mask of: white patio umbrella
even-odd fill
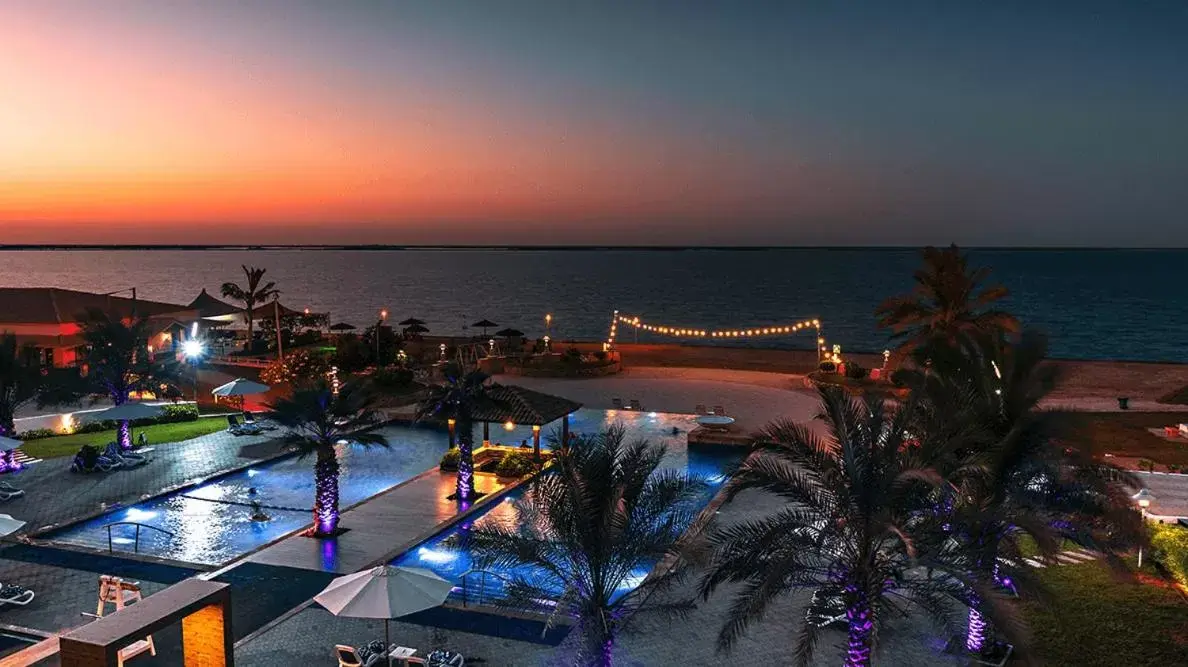
[[[16,519],[10,515],[6,514],[0,514],[0,537],[8,535],[18,530],[26,524],[26,522],[22,520]]]
[[[126,403],[93,413],[84,413],[86,418],[96,420],[127,421],[158,416],[163,413],[164,409],[156,405],[151,405],[139,402],[126,402]]]
[[[337,578],[313,599],[337,616],[380,619],[385,619],[385,650],[390,649],[389,632],[389,620],[438,606],[444,602],[453,586],[450,582],[423,568],[395,567],[385,565]]]
[[[212,395],[221,397],[242,396],[259,394],[267,392],[272,388],[270,386],[242,378],[238,378],[212,390]]]
[[[18,440],[2,436],[0,436],[0,451],[4,451],[6,452],[20,447],[24,444],[23,441]]]

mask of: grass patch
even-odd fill
[[[102,448],[116,439],[117,430],[111,430],[92,433],[80,433],[58,436],[30,441],[23,445],[22,450],[31,457],[44,459],[75,455],[83,445],[93,445]],[[194,421],[152,425],[133,429],[136,438],[141,432],[146,433],[150,444],[157,445],[186,440],[222,430],[228,426],[224,417],[208,417]]]
[[[1100,561],[1082,564],[1047,567],[1036,573],[1051,592],[1052,602],[1048,607],[1032,602],[1023,603],[1023,610],[1034,637],[1034,651],[1042,664],[1112,667],[1119,665],[1188,665],[1188,603],[1180,593],[1164,580],[1155,578],[1148,569],[1138,575],[1139,581],[1118,581]]]
[[[1070,442],[1080,445],[1088,446],[1093,453],[1099,456],[1105,453],[1121,456],[1149,459],[1157,463],[1183,465],[1188,463],[1188,441],[1170,441],[1148,432],[1147,428],[1158,428],[1188,421],[1188,412],[1119,412],[1105,413],[1065,412],[1061,417],[1065,424]]]

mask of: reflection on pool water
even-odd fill
[[[628,428],[628,440],[638,437],[666,446],[667,453],[663,463],[664,468],[682,470],[707,481],[707,489],[694,501],[697,508],[704,507],[720,489],[729,474],[745,456],[745,449],[734,447],[696,446],[690,449],[685,442],[684,434],[696,425],[692,416],[652,413],[583,411],[581,423],[576,425],[579,432],[591,432],[618,421]],[[465,534],[474,527],[496,522],[510,523],[517,519],[513,503],[527,492],[527,487],[520,487],[508,493],[501,502],[490,505],[478,513],[432,537],[391,561],[391,565],[427,568],[460,587],[465,574],[477,568],[465,544]],[[547,581],[535,578],[538,573],[527,567],[507,568],[487,568],[493,576],[467,575],[467,587],[481,585],[484,598],[498,597],[506,580],[517,575],[549,587]],[[624,595],[641,584],[654,564],[649,563],[627,576],[616,595]],[[554,590],[559,597],[564,591]],[[674,426],[679,434],[672,434]]]
[[[312,523],[313,481],[313,458],[301,460],[292,457],[276,460],[106,514],[50,533],[49,540],[107,550],[110,527],[111,549],[200,564],[219,565]],[[358,503],[436,466],[447,446],[445,431],[393,425],[382,430],[391,444],[390,448],[367,448],[349,444],[337,446],[341,465],[340,492],[342,507]],[[621,418],[637,435],[659,442],[677,443],[670,430],[675,426],[683,432],[694,426],[691,418],[683,416],[608,412],[582,409],[570,417],[572,432],[592,432]],[[491,441],[509,444],[531,443],[531,427],[517,427],[509,431],[492,424]],[[258,503],[271,520],[251,521],[252,503]],[[674,461],[684,458],[683,438],[671,455]],[[545,426],[542,441],[559,430],[559,423]],[[481,426],[476,426],[476,439],[481,440]]]

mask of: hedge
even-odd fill
[[[195,405],[165,405],[163,414],[155,417],[133,420],[131,424],[135,427],[140,427],[157,424],[164,424],[195,421],[199,419],[199,411]],[[118,422],[111,420],[105,420],[84,423],[78,426],[73,433],[93,433],[114,430],[118,427]],[[29,441],[58,436],[64,434],[48,429],[33,429],[19,434],[17,438],[23,441]]]
[[[1181,585],[1188,586],[1188,529],[1172,524],[1159,523],[1152,526],[1151,535],[1151,545],[1155,551],[1154,557],[1172,576]]]

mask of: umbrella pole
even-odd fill
[[[392,663],[391,660],[391,646],[389,632],[389,619],[385,618],[385,649],[387,657],[387,663],[390,667]]]

